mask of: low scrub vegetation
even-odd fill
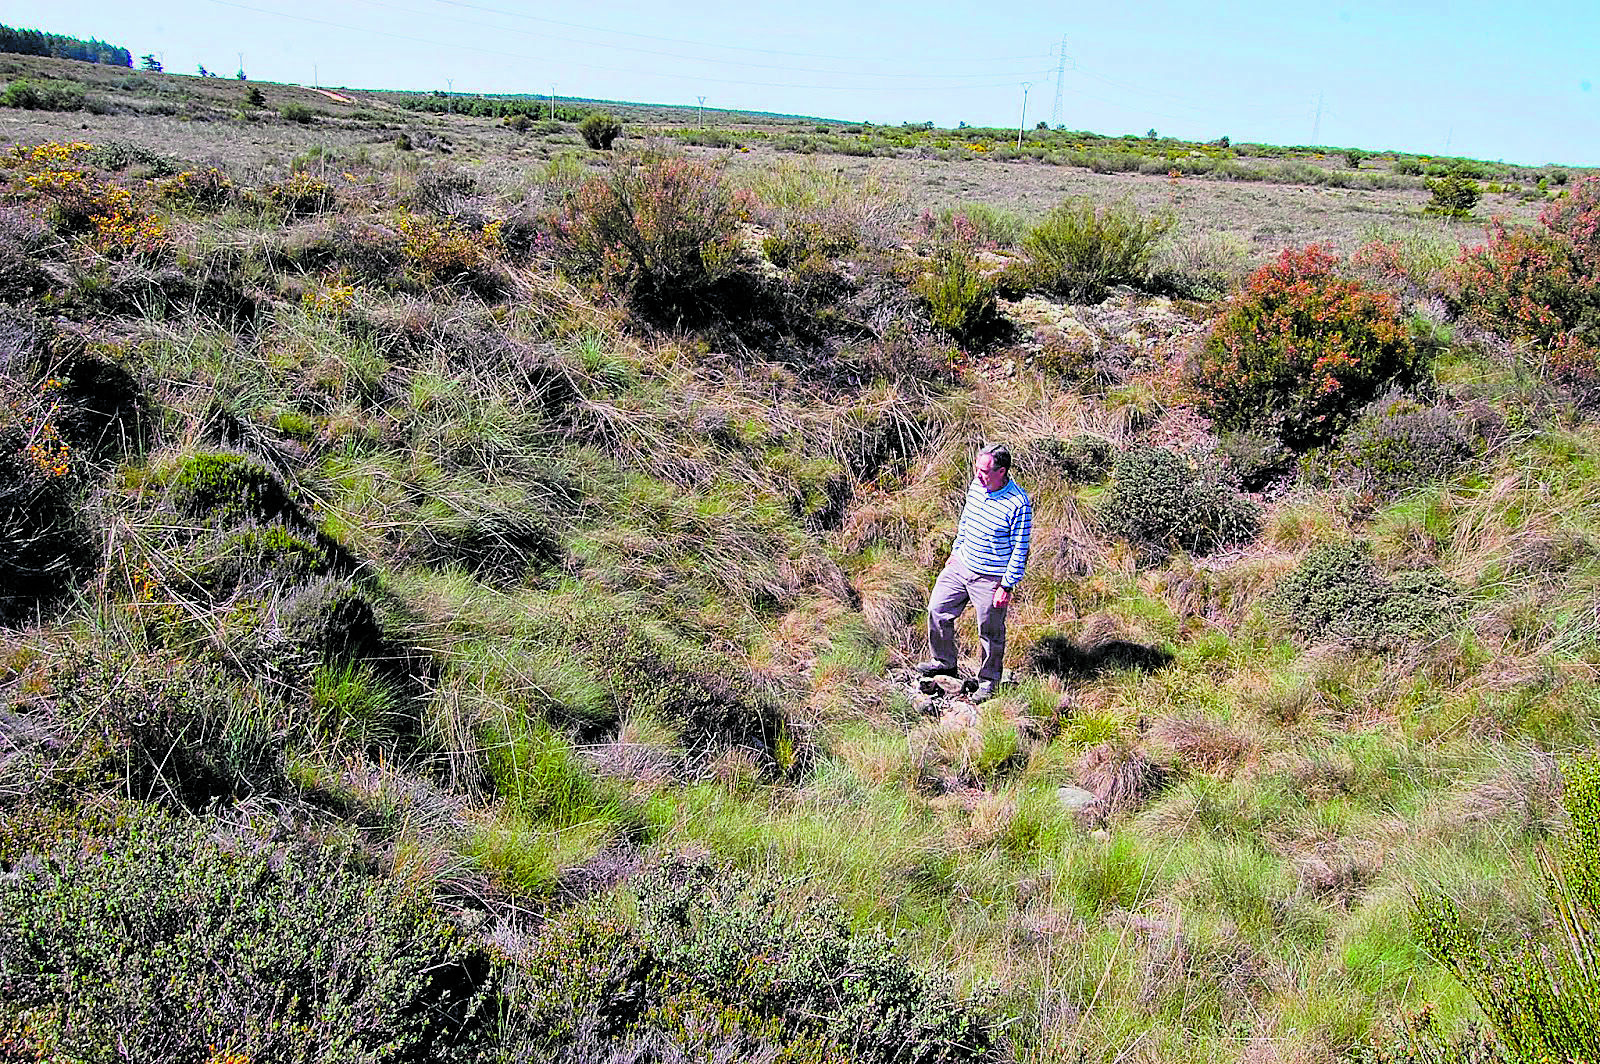
[[[1537,231],[1506,227],[1458,260],[1447,222],[1415,216],[1421,237],[1375,232],[1355,261],[1296,247],[1252,274],[1252,242],[1188,229],[1191,188],[1167,177],[1170,214],[1073,199],[1032,228],[1013,206],[923,207],[881,179],[790,152],[954,153],[988,173],[1006,156],[1155,174],[1310,169],[1315,150],[1030,133],[817,123],[679,131],[731,154],[583,150],[578,111],[532,97],[416,96],[428,123],[345,141],[356,105],[305,94],[313,129],[259,106],[231,123],[183,122],[196,138],[246,123],[302,153],[250,163],[182,141],[152,149],[79,129],[87,141],[21,145],[0,156],[0,931],[0,1057],[28,1060],[326,1061],[701,1060],[892,1064],[1486,1059],[1586,1054],[1594,745],[1599,437],[1575,354],[1589,345],[1593,185],[1574,177]],[[1009,609],[1011,681],[975,708],[912,679],[927,590],[947,555],[975,449],[1001,439],[1035,505],[1032,559]],[[1327,172],[1418,189],[1452,161],[1337,155]],[[618,105],[631,134],[657,120]]]

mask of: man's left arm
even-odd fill
[[[1011,555],[1005,573],[995,594],[994,607],[1005,609],[1009,604],[1012,589],[1022,580],[1030,549],[1031,529],[1031,500],[1024,502],[1018,509],[1013,530]]]

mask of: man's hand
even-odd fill
[[[1011,591],[1003,587],[997,587],[993,599],[993,606],[998,609],[1006,609],[1011,599]]]

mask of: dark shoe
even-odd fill
[[[967,699],[974,704],[980,704],[993,698],[996,694],[996,684],[988,681],[981,681]]]
[[[957,672],[955,665],[946,665],[937,661],[924,661],[912,665],[913,671],[924,677],[945,676],[955,676]]]

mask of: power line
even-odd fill
[[[1056,86],[1051,121],[1052,127],[1058,127],[1062,124],[1064,76],[1067,60],[1067,36],[1063,34],[1060,46],[1060,52],[1056,74]]]
[[[1024,76],[1032,71],[983,71],[971,73],[932,73],[924,71],[891,71],[881,72],[863,69],[843,70],[793,66],[687,54],[562,36],[554,34],[516,29],[468,19],[453,18],[448,16],[432,16],[462,25],[533,37],[539,40],[558,41],[672,59],[791,73],[822,74],[842,74],[850,76],[888,79],[905,78],[920,80],[959,81]],[[361,3],[384,10],[429,17],[426,12],[397,5],[387,0],[356,0]],[[456,5],[508,15],[516,14],[469,4]],[[1038,59],[1037,55],[1023,58]],[[601,33],[613,31],[594,30]]]
[[[736,51],[801,58],[828,59],[850,62],[859,62],[872,57],[845,56],[817,53],[798,52],[738,45],[731,45],[599,27],[541,17],[468,2],[464,0],[433,0],[442,5],[466,8],[554,25],[593,32],[610,33],[643,39]],[[974,57],[958,55],[948,57],[926,56],[926,60],[931,62],[942,61],[946,58],[977,62],[1003,62],[1040,58],[1035,54],[994,57]]]
[[[880,92],[905,92],[910,91],[935,92],[1010,87],[1015,81],[1000,81],[988,84],[930,85],[859,85],[784,83],[711,77],[701,75],[605,66],[563,58],[560,62],[569,66],[606,73],[629,74],[644,74],[648,76],[745,86],[825,91]],[[277,11],[229,0],[207,0],[214,4],[295,21],[341,29],[369,36],[377,36],[426,45],[437,50],[441,43],[437,41],[388,31],[350,25],[329,20]],[[455,42],[448,47],[518,60],[522,62],[552,62],[545,57],[512,52]]]

